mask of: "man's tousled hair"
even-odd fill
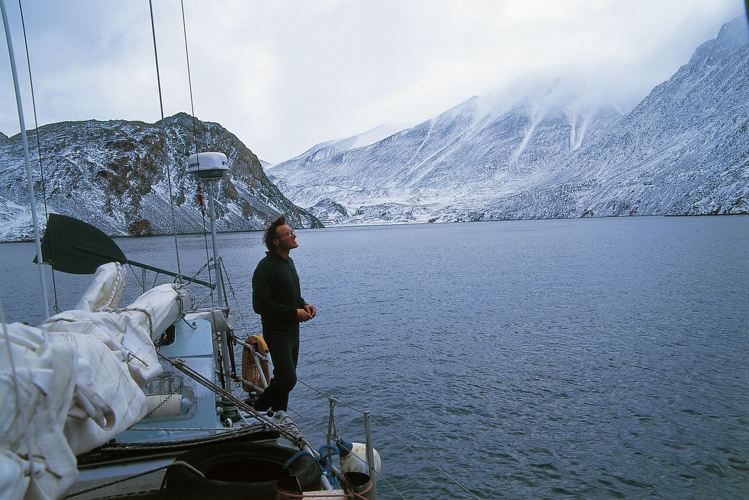
[[[281,226],[286,224],[286,220],[285,215],[282,215],[273,221],[265,228],[264,232],[263,241],[268,249],[272,251],[276,247],[272,244],[273,240],[278,238],[277,232],[277,228]]]

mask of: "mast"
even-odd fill
[[[207,184],[209,197],[209,215],[210,219],[214,267],[216,273],[219,307],[225,307],[221,280],[220,259],[218,252],[217,237],[215,223],[214,196],[214,191],[218,182],[228,170],[228,160],[225,154],[217,152],[202,152],[191,155],[188,159],[188,167],[187,172],[194,175]]]
[[[27,139],[19,85],[8,19],[6,10],[4,0],[0,0],[0,8],[2,14],[7,43],[16,98],[24,155],[30,206],[34,231],[37,258],[36,259],[39,275],[42,297],[44,316],[45,319],[49,317],[49,310],[46,281],[44,275],[40,235],[36,211],[36,204],[33,189],[32,173],[29,156]]]
[[[209,199],[209,209],[213,255],[213,266],[215,273],[219,308],[228,312],[228,305],[223,294],[222,274],[218,249],[215,221],[214,198],[214,190],[217,186],[218,182],[229,169],[226,155],[219,152],[203,152],[191,155],[188,159],[188,165],[187,172],[196,175],[200,180],[205,181],[208,187]],[[223,376],[225,381],[230,380],[231,368],[229,364],[229,345],[226,331],[218,331],[219,340],[223,354]]]

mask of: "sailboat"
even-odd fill
[[[351,443],[329,431],[327,443],[316,450],[286,412],[256,412],[251,399],[264,390],[272,376],[272,353],[267,353],[261,334],[240,341],[234,337],[233,316],[222,295],[224,274],[218,252],[212,191],[228,168],[226,156],[219,152],[200,152],[188,158],[189,168],[209,189],[213,258],[208,262],[209,280],[205,281],[130,261],[107,235],[85,222],[51,213],[43,238],[36,229],[37,262],[50,263],[56,271],[95,275],[74,309],[54,314],[37,326],[0,321],[2,436],[0,455],[0,498],[19,499],[86,498],[275,498],[376,498],[375,480],[382,462],[371,444],[371,432],[365,419],[366,443]],[[139,297],[122,308],[128,266],[175,278],[171,281],[145,290]],[[27,142],[4,1],[0,0],[13,69],[23,142]],[[208,307],[195,307],[186,282],[202,287],[217,299]],[[234,347],[242,348],[242,370],[235,369]],[[231,388],[238,380],[244,389],[238,394]],[[332,402],[329,429],[335,429]],[[24,146],[28,173],[28,148]],[[29,187],[33,211],[33,189]]]

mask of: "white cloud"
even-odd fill
[[[488,94],[534,74],[576,75],[601,92],[616,94],[621,103],[631,106],[686,62],[697,45],[716,36],[722,23],[744,13],[743,1],[728,0],[350,0],[185,1],[195,112],[200,119],[221,122],[264,160],[278,162],[293,157],[319,142],[352,135],[386,123],[415,123],[428,119],[475,95]],[[76,1],[24,5],[40,123],[90,119],[137,119],[152,122],[160,118],[148,5],[144,2]],[[179,0],[166,0],[154,3],[165,115],[191,111]],[[7,63],[0,66],[1,89],[0,130],[10,135],[18,130]],[[19,62],[24,59],[17,13],[9,6]],[[33,122],[28,91],[24,91],[27,125]]]

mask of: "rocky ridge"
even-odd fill
[[[45,210],[79,218],[114,236],[172,234],[170,179],[176,231],[181,234],[202,232],[208,223],[198,200],[198,181],[185,171],[189,155],[201,151],[218,151],[227,155],[230,169],[219,184],[215,199],[217,231],[243,231],[260,229],[272,218],[284,212],[294,227],[323,227],[318,219],[289,201],[267,178],[257,157],[235,136],[218,124],[196,120],[183,112],[154,124],[116,120],[108,121],[63,122],[40,127],[38,141],[35,132],[28,133],[37,211],[42,220]],[[32,230],[21,139],[19,134],[11,138],[0,139],[0,241],[29,240]],[[42,184],[39,166],[41,157],[44,177]],[[207,206],[208,194],[204,193],[203,207]]]

